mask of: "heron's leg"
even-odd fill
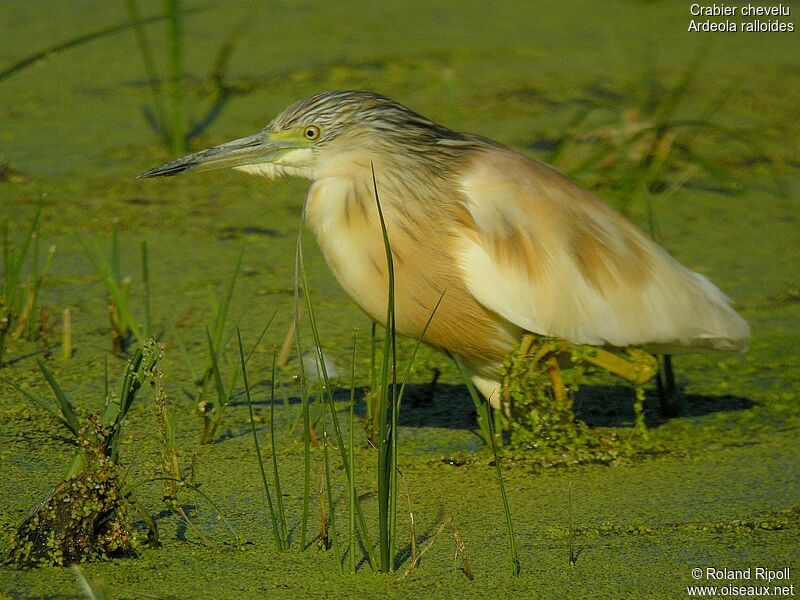
[[[530,368],[542,371],[546,369],[550,379],[554,396],[557,402],[564,403],[568,401],[566,389],[559,365],[558,354],[571,352],[572,345],[568,342],[563,340],[542,337],[531,334],[524,337],[520,347],[520,353],[529,360]],[[506,402],[510,402],[507,385],[505,387]]]
[[[529,355],[533,347],[537,340],[537,336],[530,334],[524,336],[520,345],[519,351],[521,355]]]
[[[541,363],[548,355],[552,356],[556,356],[561,353],[570,353],[573,347],[571,343],[564,340],[556,339],[553,338],[549,339],[542,338],[536,352],[530,355],[532,363],[537,364]]]
[[[547,360],[547,369],[550,377],[551,385],[556,402],[561,403],[566,403],[568,400],[566,389],[559,365],[557,355],[555,354],[550,354]]]
[[[658,362],[654,356],[639,348],[630,347],[621,352],[615,352],[591,345],[573,344],[567,341],[553,338],[547,338],[530,334],[524,337],[520,347],[520,354],[529,361],[529,369],[541,372],[547,371],[555,399],[560,403],[568,402],[568,396],[559,365],[559,355],[569,354],[573,363],[584,362],[601,368],[611,373],[622,377],[636,386],[644,385],[658,373]],[[503,395],[507,405],[510,401],[507,380],[503,387]]]
[[[677,417],[680,411],[680,407],[676,391],[674,373],[672,366],[672,357],[668,354],[663,355],[663,363],[656,379],[658,393],[661,405],[661,415],[665,418]]]
[[[531,355],[532,350],[538,341],[539,337],[533,334],[528,334],[523,337],[518,350],[514,353],[521,357],[526,357],[529,361],[529,368],[533,368],[534,362]],[[502,392],[504,412],[509,413],[512,402],[510,387],[510,372],[506,370],[501,388]]]
[[[641,385],[649,381],[659,370],[658,361],[654,356],[641,349],[633,347],[626,348],[624,351],[627,356],[595,346],[587,345],[576,345],[564,340],[552,338],[548,339],[533,335],[526,335],[523,339],[521,346],[521,353],[528,356],[532,366],[539,365],[546,359],[548,363],[560,354],[571,353],[573,362],[583,361],[601,368],[626,379],[635,385]],[[548,371],[553,372],[549,366]]]
[[[580,359],[626,379],[635,385],[641,385],[649,381],[658,371],[658,362],[654,356],[638,348],[629,347],[625,349],[626,356],[597,347],[591,346],[580,346],[581,352]]]

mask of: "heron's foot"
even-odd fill
[[[523,340],[519,349],[509,356],[504,365],[503,394],[504,414],[511,422],[520,421],[529,432],[538,432],[553,439],[560,436],[567,438],[578,422],[572,409],[572,400],[587,367],[601,369],[623,378],[632,384],[637,391],[637,401],[634,406],[637,417],[636,422],[640,429],[644,430],[642,407],[643,395],[642,386],[658,374],[659,366],[656,358],[640,348],[609,349],[585,344],[574,344],[565,340],[528,334]]]
[[[502,391],[503,405],[503,422],[512,444],[539,448],[566,449],[572,446],[582,434],[586,426],[576,421],[572,405],[572,399],[583,375],[583,363],[571,361],[573,346],[564,340],[537,336],[526,336],[519,349],[510,354],[504,362],[504,374]]]
[[[572,347],[570,343],[560,339],[531,335],[526,335],[523,340],[517,355],[527,360],[529,372],[547,372],[551,389],[556,402],[563,404],[569,403],[569,397],[559,363],[559,356],[571,353]],[[506,406],[510,404],[509,372],[507,370],[503,387],[504,399]]]
[[[601,347],[583,344],[573,344],[565,340],[532,335],[526,335],[520,347],[518,355],[526,357],[532,370],[548,372],[552,392],[557,401],[568,402],[568,396],[560,366],[564,361],[574,365],[583,363],[597,367],[624,378],[635,386],[643,385],[652,379],[659,371],[659,364],[654,356],[639,348],[631,347],[620,350],[608,350]],[[504,384],[504,399],[507,404],[510,400],[508,389],[508,372]]]
[[[639,348],[629,347],[619,351],[607,350],[599,347],[586,345],[575,345],[573,349],[572,360],[581,360],[614,374],[622,377],[636,386],[643,385],[652,379],[659,372],[659,365],[657,360],[654,356]]]
[[[657,375],[659,366],[654,356],[639,348],[606,348],[569,342],[564,340],[531,335],[525,337],[520,346],[506,358],[503,365],[502,394],[503,410],[500,416],[503,428],[512,448],[535,449],[544,464],[592,462],[616,464],[655,446],[648,437],[644,409],[644,385]],[[577,418],[572,406],[577,390],[591,371],[602,370],[622,378],[633,386],[635,394],[633,400],[634,428],[628,433],[600,428],[592,428]]]

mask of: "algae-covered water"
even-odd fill
[[[138,557],[83,564],[85,577],[106,587],[108,598],[322,598],[327,597],[686,598],[689,585],[718,585],[718,597],[737,597],[731,587],[775,586],[800,595],[800,452],[798,400],[800,385],[800,161],[798,22],[792,2],[783,2],[795,31],[690,33],[691,3],[666,1],[410,2],[185,3],[202,9],[182,19],[185,116],[201,122],[221,93],[209,75],[225,43],[233,49],[223,74],[226,93],[190,146],[197,149],[255,132],[290,102],[325,89],[364,88],[383,93],[450,127],[483,134],[555,163],[612,203],[624,206],[640,178],[639,146],[618,142],[633,129],[667,119],[674,134],[648,198],[637,196],[629,212],[683,263],[713,279],[753,327],[750,349],[740,356],[710,354],[675,358],[682,408],[680,417],[662,421],[652,390],[645,405],[651,452],[606,464],[545,468],[532,450],[507,453],[502,463],[521,567],[519,578],[507,567],[508,542],[494,467],[480,441],[471,402],[454,366],[445,357],[423,349],[417,358],[401,420],[399,465],[408,489],[420,549],[450,517],[458,527],[473,580],[467,578],[450,529],[445,529],[408,576],[411,537],[405,487],[401,484],[397,574],[374,576],[358,551],[358,574],[338,576],[333,551],[299,548],[303,462],[295,356],[278,374],[276,440],[293,549],[276,552],[240,383],[213,444],[201,445],[192,379],[169,322],[173,322],[196,365],[205,365],[206,325],[213,319],[209,296],[221,296],[243,248],[244,258],[231,306],[228,330],[237,319],[248,348],[275,313],[274,321],[248,366],[263,449],[267,445],[268,393],[273,345],[281,346],[292,319],[295,244],[307,181],[264,181],[228,171],[141,182],[134,175],[171,157],[151,126],[152,100],[133,30],[127,29],[55,52],[0,80],[0,221],[8,221],[10,239],[18,244],[41,206],[41,249],[56,248],[38,303],[50,316],[38,341],[11,341],[0,376],[48,398],[50,391],[35,362],[50,348],[48,365],[81,412],[97,411],[103,397],[105,360],[114,383],[126,362],[112,351],[106,292],[79,242],[95,236],[107,251],[114,222],[120,224],[122,267],[131,278],[131,305],[142,320],[141,242],[147,241],[154,330],[165,346],[164,381],[176,422],[180,462],[206,496],[186,492],[180,497],[191,526],[166,508],[157,476],[159,444],[152,400],[146,395],[134,406],[122,440],[121,461],[141,503],[159,522],[161,548],[138,548]],[[8,544],[15,528],[60,480],[74,449],[63,429],[4,380],[0,382],[0,546]],[[68,41],[128,21],[124,3],[43,1],[1,4],[0,70]],[[363,416],[362,392],[369,384],[370,322],[340,290],[308,235],[305,260],[325,351],[340,377],[339,406],[346,411],[353,332],[357,328],[356,413]],[[58,566],[19,571],[3,565],[0,569],[0,598],[81,598],[81,587],[72,571]],[[576,410],[589,426],[629,436],[634,414],[619,380],[587,387]],[[377,529],[375,454],[366,444],[359,424],[356,470],[366,518]],[[334,471],[334,502],[342,545],[347,531],[347,490],[341,469]],[[315,450],[309,541],[319,533],[320,450]],[[146,29],[161,74],[167,73],[164,23]],[[72,311],[74,354],[62,357],[63,309]],[[159,14],[163,3],[140,3],[143,16]],[[429,400],[429,384],[437,368],[442,373]],[[769,571],[784,579],[756,579]],[[301,343],[312,348],[307,326]]]

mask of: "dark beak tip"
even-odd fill
[[[195,163],[187,163],[175,165],[171,163],[166,164],[150,169],[137,175],[135,179],[141,179],[173,176],[184,172],[195,166]]]
[[[136,179],[140,179],[153,178],[160,177],[168,175],[168,173],[163,172],[161,167],[157,167],[148,170],[137,175],[136,174]]]

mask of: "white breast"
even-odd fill
[[[370,194],[361,191],[357,196],[354,180],[348,178],[328,177],[314,182],[308,193],[305,208],[305,217],[314,234],[331,270],[346,293],[352,297],[364,311],[377,320],[384,320],[388,294],[382,267],[385,263],[381,233],[377,218],[376,206],[362,204],[358,199],[370,198]]]

